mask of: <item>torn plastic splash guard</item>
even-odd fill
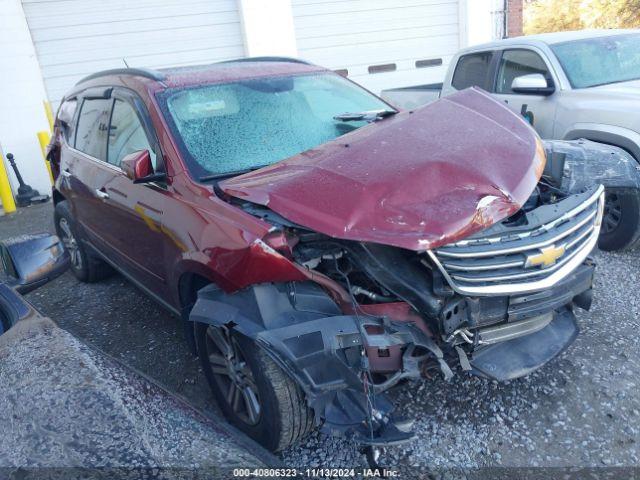
[[[352,436],[361,443],[371,445],[389,445],[411,440],[414,435],[408,428],[408,422],[394,417],[391,404],[381,392],[403,379],[420,377],[420,363],[428,358],[437,360],[445,379],[449,379],[453,374],[443,358],[443,353],[433,340],[412,324],[394,322],[385,318],[363,314],[343,315],[314,297],[312,285],[296,286],[297,290],[309,287],[314,304],[298,305],[299,309],[293,311],[280,285],[262,284],[230,296],[212,286],[202,289],[190,316],[192,321],[233,328],[259,343],[275,362],[296,381],[305,392],[309,407],[314,410],[317,423],[323,422],[324,429],[330,433]],[[396,345],[405,345],[402,370],[394,373],[383,382],[374,384],[368,369],[368,358],[362,353],[365,345],[384,349]]]

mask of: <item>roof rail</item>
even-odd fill
[[[165,76],[160,72],[155,70],[144,68],[117,68],[97,72],[83,78],[75,84],[78,85],[89,80],[110,75],[126,75],[139,76],[158,81],[164,80]]]
[[[246,57],[230,60],[223,61],[217,63],[225,63],[248,62],[279,62],[296,63],[308,65],[312,65],[310,62],[300,59],[292,57],[280,56],[259,56],[257,57]]]

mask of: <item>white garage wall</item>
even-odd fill
[[[48,99],[55,109],[64,92],[83,76],[102,69],[124,67],[123,57],[130,66],[151,67],[207,63],[250,55],[293,55],[336,69],[348,69],[350,77],[378,93],[381,89],[442,81],[449,61],[459,46],[493,39],[495,16],[491,13],[502,0],[0,0],[0,57],[5,67],[0,79],[0,142],[5,152],[15,153],[27,182],[44,192],[50,188],[36,135],[36,131],[49,129],[42,102]],[[393,62],[397,70],[384,73],[368,73],[368,67]],[[415,61],[442,58],[442,66],[416,68]]]
[[[189,64],[201,64],[244,56],[244,45],[237,0],[23,0],[24,9],[42,71],[48,96],[54,107],[67,90],[80,78],[99,70],[124,67],[124,58],[129,66],[156,68]]]
[[[2,65],[2,74],[0,74],[0,144],[5,153],[14,153],[22,175],[26,182],[43,193],[49,193],[51,187],[36,135],[36,131],[49,129],[48,123],[42,103],[46,98],[42,77],[20,0],[0,0],[0,61]],[[11,184],[17,189],[17,182],[12,172],[8,167]]]
[[[295,30],[299,56],[313,62],[335,69],[347,69],[350,78],[377,93],[383,88],[398,87],[442,81],[449,61],[460,45],[460,5],[458,0],[292,0]],[[369,73],[369,67],[383,64],[395,64],[395,71],[380,73]],[[416,69],[415,61],[442,59],[442,65]]]

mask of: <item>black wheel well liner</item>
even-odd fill
[[[414,435],[410,432],[402,432],[394,425],[391,416],[392,404],[381,393],[405,378],[420,378],[420,363],[428,357],[435,357],[446,379],[453,375],[444,358],[443,352],[432,339],[411,323],[394,322],[384,317],[354,313],[345,315],[322,287],[310,281],[298,282],[255,284],[231,295],[211,285],[199,290],[197,302],[188,317],[195,325],[202,324],[230,328],[254,341],[304,392],[308,405],[314,412],[317,424],[323,422],[326,429],[342,434],[353,433],[364,443],[376,442],[382,444],[408,440]],[[366,345],[386,349],[395,345],[403,346],[402,367],[383,382],[364,388],[363,375],[369,369],[361,354]],[[371,425],[376,438],[372,439],[372,431],[365,423],[371,420],[368,408],[368,392],[376,392],[376,405],[384,419],[376,426]],[[377,333],[369,334],[368,325]]]
[[[61,202],[66,200],[66,198],[60,191],[55,188],[53,188],[52,193],[52,198],[54,206]]]
[[[208,285],[212,283],[211,280],[199,274],[191,272],[185,272],[180,277],[178,284],[178,293],[180,305],[181,318],[186,341],[192,353],[197,356],[197,345],[195,339],[195,326],[193,322],[189,321],[189,314],[198,297],[198,291]]]

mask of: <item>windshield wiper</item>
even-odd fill
[[[240,170],[228,172],[218,173],[206,175],[199,177],[199,181],[203,182],[222,179],[237,176],[257,170],[265,167],[268,165],[263,165]]]
[[[374,122],[399,113],[395,110],[379,109],[381,110],[375,110],[360,112],[348,112],[337,115],[333,117],[334,120],[346,122],[355,121],[361,121]]]

